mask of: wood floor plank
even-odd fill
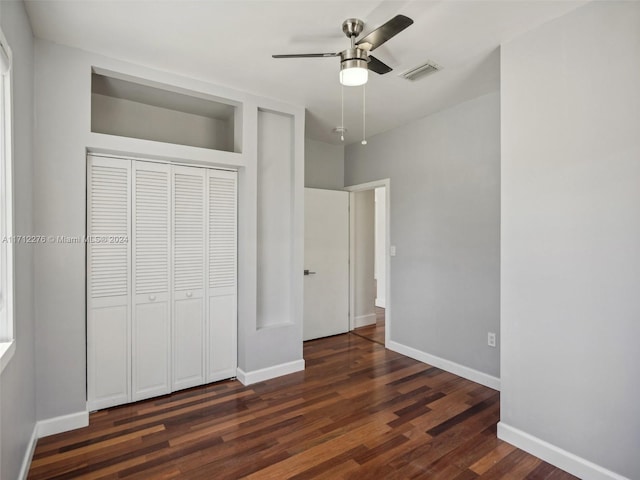
[[[385,422],[370,422],[365,425],[353,430],[351,435],[345,435],[335,436],[329,440],[318,444],[314,441],[307,441],[306,445],[302,445],[291,452],[293,455],[288,459],[268,467],[253,475],[248,476],[247,479],[269,479],[278,480],[282,478],[290,478],[324,462],[331,460],[340,455],[343,451],[353,449],[361,445],[362,439],[372,435],[379,435],[389,430]]]
[[[539,465],[526,476],[526,480],[545,480],[555,471],[555,467],[545,462],[541,462]]]
[[[495,480],[509,478],[516,480],[523,480],[541,461],[541,460],[521,450],[516,449],[480,476],[479,479],[484,480]]]
[[[28,476],[30,480],[70,479],[137,480],[158,479],[215,480],[238,479],[376,479],[395,480],[423,478],[469,480],[506,478],[512,480],[568,480],[574,477],[496,438],[496,425],[499,419],[499,394],[493,390],[387,350],[381,345],[360,335],[346,334],[304,343],[306,370],[246,387],[232,380],[178,392],[174,394],[129,405],[91,413],[89,427],[39,440]]]
[[[477,474],[481,475],[491,468],[506,456],[513,452],[517,448],[512,445],[498,440],[498,445],[484,457],[480,459],[468,468]]]

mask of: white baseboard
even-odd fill
[[[296,372],[301,371],[305,369],[305,361],[301,359],[296,361],[286,363],[248,372],[244,372],[241,368],[237,368],[237,379],[244,385],[249,385]]]
[[[38,437],[37,434],[37,425],[34,425],[31,436],[24,455],[20,470],[18,477],[18,480],[25,480],[27,479],[31,463],[35,449]]]
[[[382,308],[386,308],[386,302],[384,298],[376,298],[375,301],[375,306],[378,307]]]
[[[625,477],[618,474],[576,455],[509,425],[503,422],[499,422],[497,426],[497,437],[535,456],[584,480],[630,480]]]
[[[436,367],[483,385],[496,390],[500,391],[500,379],[466,366],[457,363],[416,349],[393,341],[388,341],[385,347],[409,357]]]
[[[40,438],[88,426],[89,424],[89,411],[83,411],[75,413],[38,421],[36,425],[36,429],[37,437]]]
[[[352,328],[357,328],[374,324],[376,323],[376,316],[375,312],[370,314],[364,315],[354,317],[354,327]]]
[[[64,432],[78,428],[88,426],[89,422],[89,413],[85,411],[39,421],[35,424],[25,452],[18,477],[18,480],[26,480],[28,476],[29,471],[38,438],[40,438],[55,434]]]

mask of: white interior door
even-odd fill
[[[349,331],[349,196],[348,192],[305,188],[305,255],[303,340],[308,340],[343,333]]]
[[[134,162],[133,189],[133,273],[134,287],[132,325],[132,357],[133,383],[132,400],[135,401],[171,392],[170,372],[171,354],[170,317],[170,268],[171,264],[170,233],[170,165],[144,162]]]

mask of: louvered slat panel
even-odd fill
[[[237,260],[236,191],[236,177],[219,177],[211,175],[209,181],[209,284],[210,288],[236,287]]]
[[[134,223],[135,235],[135,289],[137,294],[169,292],[169,196],[168,172],[139,169],[136,172],[135,195],[135,219]]]
[[[194,174],[180,173],[176,172],[174,178],[174,290],[180,290],[200,289],[204,287],[203,281],[204,273],[204,177],[198,170],[194,168]]]
[[[129,218],[128,179],[128,172],[127,168],[115,166],[105,166],[93,165],[90,183],[91,200],[90,205],[90,236],[116,236],[124,238],[128,235]],[[127,295],[129,282],[128,256],[128,246],[126,242],[119,243],[93,242],[90,246],[90,267],[91,297],[96,298]]]

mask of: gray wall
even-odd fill
[[[353,144],[347,147],[345,153],[345,183],[351,185],[390,177],[391,245],[397,245],[397,256],[391,258],[390,276],[392,317],[391,340],[493,376],[499,376],[499,349],[487,347],[487,331],[499,332],[499,267],[500,171],[499,93],[492,93],[368,139],[368,145]]]
[[[328,189],[342,189],[344,186],[344,147],[341,145],[335,145],[305,138],[305,187]]]
[[[376,296],[375,281],[375,205],[374,190],[353,193],[351,199],[351,210],[354,217],[353,239],[355,246],[354,259],[354,315],[356,327],[375,323],[375,300]]]
[[[34,247],[15,244],[15,280],[16,350],[14,356],[0,377],[0,430],[1,460],[0,479],[16,479],[36,422],[35,401],[34,328],[33,248],[46,248],[46,246]],[[32,155],[33,109],[33,37],[22,2],[0,2],[0,16],[2,29],[13,51],[14,165],[14,233],[20,235],[33,234],[32,197],[33,166]]]
[[[85,233],[86,217],[86,144],[82,143],[90,127],[90,67],[80,73],[72,57],[54,54],[57,50],[66,51],[64,47],[50,47],[48,43],[37,39],[35,44],[36,64],[35,80],[36,112],[37,123],[34,138],[34,164],[38,175],[34,176],[34,225],[37,231],[45,235],[81,236]],[[36,358],[37,416],[39,420],[86,411],[85,260],[85,245],[55,243],[36,250],[34,256],[36,300]],[[83,91],[83,79],[86,84],[87,97],[84,103],[71,101]]]
[[[502,47],[502,145],[502,422],[629,478],[640,479],[640,347],[640,294],[640,16],[640,2],[593,2]]]
[[[223,120],[169,109],[120,98],[98,94],[91,94],[92,101],[91,114],[91,128],[94,132],[138,138],[163,142],[229,151],[233,151],[233,137],[228,130],[233,119]]]
[[[285,188],[292,184],[293,162],[294,158],[292,150],[293,140],[293,117],[269,111],[258,111],[258,175],[257,264],[257,329],[291,322],[291,281],[292,223],[289,215],[283,214],[292,210],[293,199],[291,193],[291,188]]]

